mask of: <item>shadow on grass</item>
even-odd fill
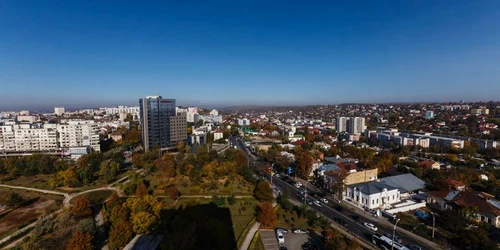
[[[203,204],[176,209],[162,210],[160,216],[161,224],[157,233],[165,235],[158,249],[173,250],[207,249],[206,250],[226,249],[230,250],[238,248],[234,236],[233,225],[229,208],[219,207],[213,204]]]

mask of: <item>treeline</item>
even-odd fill
[[[123,165],[125,160],[122,152],[118,151],[109,151],[105,153],[99,153],[95,152],[87,155],[84,155],[77,160],[76,165],[60,171],[49,180],[49,185],[53,187],[65,186],[70,187],[76,187],[89,184],[101,178],[104,182],[109,183],[114,179]]]
[[[20,176],[31,176],[39,174],[52,174],[57,172],[65,170],[71,165],[67,160],[62,159],[58,156],[42,154],[34,154],[34,155],[19,157],[14,157],[0,158],[0,174],[10,176],[7,178],[16,178]]]

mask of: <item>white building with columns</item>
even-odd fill
[[[401,201],[401,195],[399,189],[395,187],[389,185],[382,182],[372,181],[373,182],[360,183],[347,186],[346,193],[346,198],[348,198],[354,203],[358,205],[372,209],[378,209],[376,208],[384,209],[390,205]]]

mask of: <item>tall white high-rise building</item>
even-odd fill
[[[351,134],[361,134],[366,129],[365,122],[365,118],[361,117],[351,117],[349,120],[349,131],[347,131]]]
[[[347,117],[337,117],[336,120],[336,131],[339,133],[343,132],[347,132],[347,127],[349,118]]]
[[[64,114],[65,112],[65,108],[63,107],[55,107],[54,110],[54,114],[60,116]]]

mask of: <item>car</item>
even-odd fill
[[[318,206],[319,207],[323,207],[323,206],[320,202],[315,200],[314,202],[313,200],[314,205]]]
[[[359,221],[360,219],[360,217],[359,216],[355,214],[351,214],[350,217],[355,221]]]
[[[328,204],[328,200],[326,198],[322,198],[320,199],[323,203]]]
[[[343,207],[339,206],[336,206],[335,209],[340,212],[344,211],[343,210]]]
[[[312,206],[313,205],[313,201],[309,199],[307,202],[309,206],[310,204]]]
[[[276,173],[275,175],[274,173],[274,177],[280,178],[281,177],[280,174]]]
[[[303,234],[308,233],[306,231],[299,229],[294,229],[292,232],[295,234]]]
[[[364,226],[373,231],[377,231],[378,229],[376,226],[371,223],[366,222],[362,224],[364,225]]]
[[[277,232],[277,238],[279,243],[285,243],[285,240],[283,234],[281,232]]]
[[[411,244],[413,245],[408,245],[408,249],[409,248],[413,250],[423,250],[421,249],[423,248],[418,245],[417,245]]]
[[[277,228],[276,231],[278,233],[283,233],[287,234],[288,232],[288,230],[286,229],[281,228]]]
[[[334,218],[334,222],[335,221],[341,225],[343,226],[347,226],[349,225],[345,222],[346,221],[341,218]]]
[[[294,184],[295,187],[299,189],[301,186],[302,188],[302,184],[299,182],[298,182]]]
[[[394,241],[398,243],[402,243],[402,239],[396,235],[394,235]],[[392,239],[393,235],[388,233],[384,234],[384,236],[389,237],[387,238]]]
[[[288,248],[284,247],[280,247],[280,250],[288,250]]]

